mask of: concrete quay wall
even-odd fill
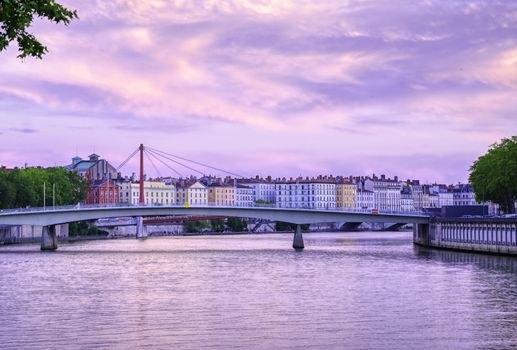
[[[487,218],[442,218],[438,219],[433,219],[430,224],[420,224],[414,225],[413,234],[413,240],[415,244],[431,247],[479,252],[500,254],[517,255],[517,219]]]
[[[4,243],[7,244],[20,243],[33,242],[37,242],[41,241],[43,229],[43,226],[37,225],[7,225],[0,228],[0,244]],[[69,237],[69,224],[63,224],[61,225],[56,225],[56,236],[59,238],[65,238]]]

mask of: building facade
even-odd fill
[[[172,205],[176,204],[176,190],[174,184],[166,184],[161,181],[144,181],[144,204],[157,205]],[[119,184],[120,188],[120,202],[135,205],[140,204],[140,186],[139,182],[124,181]]]
[[[341,181],[336,184],[336,209],[341,210],[355,210],[357,206],[356,202],[357,192],[357,185],[353,183],[346,181]]]
[[[225,184],[220,184],[214,183],[208,187],[208,205],[223,206],[235,206],[236,202],[236,189],[233,185]]]
[[[189,205],[208,206],[208,192],[207,187],[198,181],[194,182],[184,183],[180,183],[176,184],[177,194],[177,204],[182,205]]]
[[[401,211],[401,197],[402,183],[396,176],[393,180],[381,175],[380,179],[374,176],[365,180],[364,188],[374,192],[374,200],[375,204],[380,211],[390,211],[397,212]]]
[[[415,211],[414,201],[411,189],[409,186],[404,186],[401,191],[401,211],[404,212],[411,212]]]
[[[368,210],[368,211],[373,209],[376,208],[374,200],[374,195],[373,191],[366,190],[362,189],[357,189],[356,194],[357,194],[356,201],[356,209],[363,210]]]
[[[118,204],[120,196],[119,187],[114,181],[108,181],[98,180],[90,183],[87,192],[87,197],[85,203],[91,205],[105,205]]]
[[[287,181],[280,181],[276,183],[275,188],[276,206],[280,208],[334,209],[336,208],[336,186],[335,182],[324,180],[289,180]]]
[[[237,184],[235,187],[235,205],[238,207],[252,207],[255,205],[254,188],[243,185]]]
[[[241,184],[252,188],[253,192],[254,200],[257,201],[262,201],[270,203],[275,203],[276,200],[275,195],[275,183],[263,181],[264,182],[242,182]]]
[[[72,164],[65,166],[66,169],[77,172],[81,176],[87,180],[88,182],[92,182],[102,180],[109,180],[116,179],[118,175],[116,168],[107,161],[103,159],[98,155],[94,153],[90,155],[88,160],[84,160],[77,156],[72,159]]]
[[[454,205],[464,205],[468,206],[473,205],[479,205],[475,198],[475,192],[470,184],[459,184],[455,186],[453,194],[453,199]]]

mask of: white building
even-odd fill
[[[144,204],[174,205],[176,202],[175,200],[176,196],[176,187],[172,184],[166,184],[160,181],[144,181]],[[138,182],[124,181],[119,184],[120,188],[120,203],[139,204],[140,192],[140,185]]]
[[[334,182],[327,180],[288,180],[275,183],[275,188],[276,206],[279,208],[300,208],[323,209],[336,209],[336,185]]]
[[[440,191],[438,194],[439,200],[439,204],[438,204],[440,208],[446,206],[450,206],[454,205],[454,193],[452,192],[444,191]]]
[[[411,189],[410,187],[403,187],[402,191],[401,192],[401,211],[404,212],[411,212],[415,211],[414,201]]]
[[[413,200],[413,204],[416,211],[421,211],[423,207],[423,186],[421,185],[420,184],[418,180],[414,180],[410,182],[409,183],[409,187],[410,185]]]
[[[238,184],[235,187],[235,205],[238,207],[253,207],[255,203],[254,190],[252,187],[250,187]]]
[[[392,180],[381,174],[381,178],[374,177],[366,179],[363,188],[374,192],[374,198],[375,204],[380,211],[394,211],[396,212],[401,211],[401,198],[402,182],[398,181],[397,176]]]
[[[370,210],[375,208],[374,195],[373,191],[366,190],[360,189],[358,187],[356,194],[357,195],[356,200],[356,207],[357,209],[366,210]]]
[[[188,203],[189,205],[208,206],[208,191],[207,187],[198,181],[194,181],[196,182],[180,183],[176,184],[177,190],[176,203],[179,205],[184,205]]]
[[[471,185],[469,184],[458,184],[455,189],[453,195],[453,199],[454,205],[470,206],[473,205],[480,205],[481,203],[476,202],[475,194]]]
[[[259,182],[243,182],[242,184],[249,187],[253,188],[253,195],[255,201],[261,200],[262,201],[266,201],[274,204],[276,200],[275,195],[275,183],[269,182],[263,182],[257,181]]]
[[[439,206],[439,196],[436,194],[424,193],[423,198],[423,208],[438,208]]]

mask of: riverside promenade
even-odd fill
[[[414,224],[413,240],[415,244],[429,247],[460,250],[488,253],[512,255],[517,256],[517,218],[432,218],[430,224]]]

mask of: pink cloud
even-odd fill
[[[445,7],[439,0],[403,7],[393,3],[332,1],[195,1],[67,1],[67,5],[78,9],[81,18],[66,28],[42,22],[36,24],[34,31],[51,49],[43,61],[16,59],[16,50],[11,48],[0,56],[0,118],[7,129],[35,129],[39,132],[16,137],[7,131],[0,134],[4,145],[1,163],[18,166],[24,160],[45,165],[67,162],[77,145],[84,151],[95,145],[103,156],[119,161],[141,141],[163,149],[189,153],[209,163],[214,159],[242,172],[299,174],[329,171],[355,173],[382,169],[387,172],[454,180],[467,177],[466,166],[493,142],[517,132],[515,119],[517,84],[516,5],[510,2],[494,4],[481,1],[475,6],[457,3]],[[430,166],[418,165],[407,171],[408,152],[428,161]],[[448,160],[449,169],[444,171],[439,155]]]

